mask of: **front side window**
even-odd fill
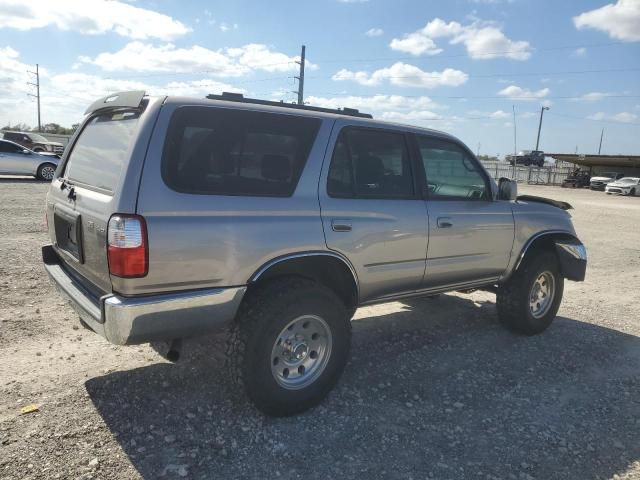
[[[386,198],[391,199],[414,198],[414,184],[408,152],[403,134],[394,132],[370,129],[346,128],[341,133],[336,143],[328,176],[327,192],[330,196],[346,198]]]
[[[418,136],[418,142],[426,178],[429,198],[436,199],[463,200],[481,200],[489,198],[489,192],[485,178],[476,162],[470,158],[469,154],[457,145],[449,141],[423,136]]]
[[[171,120],[163,153],[162,174],[166,184],[174,190],[185,193],[219,195],[272,196],[290,196],[294,191],[320,126],[320,120],[306,117],[240,110],[231,110],[208,107],[183,107],[175,111]]]

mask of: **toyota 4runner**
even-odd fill
[[[46,213],[51,244],[43,247],[43,263],[52,280],[71,303],[86,326],[115,344],[126,345],[160,341],[170,343],[169,357],[176,358],[181,339],[228,327],[228,368],[258,408],[271,416],[298,413],[320,402],[336,383],[349,356],[352,314],[360,306],[457,290],[484,289],[496,292],[498,318],[508,329],[527,335],[539,334],[550,325],[560,306],[565,279],[583,281],[587,255],[572,226],[567,204],[537,197],[516,197],[516,184],[504,178],[497,185],[465,145],[452,136],[432,130],[377,121],[353,109],[333,110],[248,99],[230,93],[201,99],[145,96],[144,92],[122,92],[94,102],[66,151],[47,194]]]

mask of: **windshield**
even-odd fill
[[[48,139],[41,135],[32,133],[30,133],[28,134],[32,141],[38,142],[41,143],[48,143],[49,141]]]
[[[130,146],[140,113],[131,111],[129,112],[105,113],[92,118],[86,125],[75,144],[71,153],[65,169],[65,179],[96,187],[112,193],[118,181]]]
[[[599,175],[599,176],[611,178],[615,178],[617,175],[617,173],[613,172],[605,172]]]
[[[637,183],[637,179],[635,178],[623,178],[619,180],[618,179],[618,183],[622,183],[633,184]]]

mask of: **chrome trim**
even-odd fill
[[[252,283],[258,280],[268,269],[277,264],[292,259],[316,256],[326,256],[335,258],[343,262],[349,269],[356,285],[357,294],[359,299],[359,284],[358,277],[355,270],[348,260],[337,253],[326,251],[313,251],[309,252],[305,252],[290,254],[275,258],[266,263],[251,276],[248,283]]]

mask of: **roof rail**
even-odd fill
[[[282,101],[273,101],[249,98],[245,98],[242,93],[224,92],[220,95],[210,94],[206,96],[207,99],[216,100],[220,100],[263,105],[282,107],[303,110],[312,111],[342,115],[363,118],[373,118],[371,114],[363,113],[359,112],[359,110],[351,108],[333,109],[303,105],[289,103],[285,103]]]

